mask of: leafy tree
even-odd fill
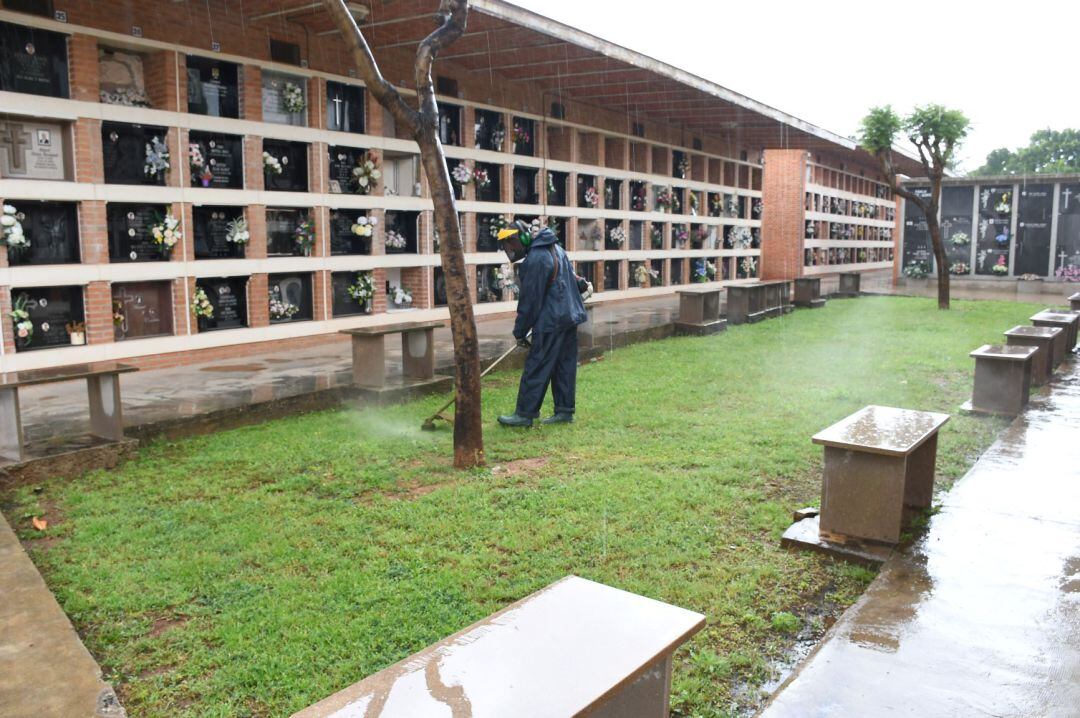
[[[1004,148],[996,149],[989,153],[983,166],[971,173],[974,176],[1051,173],[1067,173],[1080,171],[1080,130],[1067,128],[1063,130],[1046,129],[1037,131],[1031,135],[1029,145],[1018,149],[1014,152]]]
[[[438,110],[432,78],[432,65],[439,52],[457,40],[465,30],[469,12],[467,0],[441,0],[434,16],[435,29],[419,42],[413,67],[416,92],[415,107],[405,100],[395,87],[383,77],[370,48],[344,0],[323,0],[347,44],[351,45],[353,57],[368,90],[391,115],[399,126],[407,129],[420,147],[422,165],[430,187],[434,209],[434,225],[440,239],[441,266],[445,280],[455,357],[454,465],[460,469],[482,465],[484,461],[481,407],[479,345],[467,275],[461,232],[444,151],[438,136]]]
[[[917,107],[903,119],[889,106],[872,108],[861,123],[860,145],[879,160],[883,174],[891,185],[894,192],[920,208],[926,216],[937,267],[938,281],[938,308],[949,309],[950,299],[948,265],[938,218],[943,176],[955,158],[955,151],[969,131],[970,122],[962,112],[934,104]],[[915,147],[926,176],[931,184],[930,198],[925,199],[901,186],[893,161],[893,145],[897,134],[902,131]]]

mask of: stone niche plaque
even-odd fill
[[[188,55],[186,64],[188,112],[201,115],[231,118],[239,118],[238,66],[234,63],[198,56]]]
[[[270,323],[278,323],[311,320],[313,315],[312,276],[309,272],[295,274],[268,274],[268,279],[270,310]],[[275,313],[275,305],[279,301],[278,308],[284,308],[288,311]]]
[[[69,93],[68,82],[67,35],[6,23],[0,23],[0,90],[56,97],[67,98]]]
[[[233,220],[244,217],[243,207],[227,206],[194,206],[193,214],[194,255],[196,259],[244,258],[244,245],[228,241],[228,226]]]
[[[173,333],[172,283],[168,281],[152,281],[148,282],[136,282],[114,283],[112,289],[115,340],[122,340],[169,335]]]
[[[929,271],[932,264],[932,255],[928,225],[924,214],[913,202],[907,202],[905,206],[904,227],[903,266],[906,268],[920,263]],[[930,192],[929,188],[912,188],[913,192],[922,199],[929,200]]]
[[[1015,201],[1012,185],[984,185],[979,187],[976,247],[975,273],[982,275],[994,275],[993,267],[1000,264],[1003,257],[1005,266],[1008,266],[1010,247],[1013,240],[1011,228],[1012,209]]]
[[[364,133],[365,123],[364,91],[362,87],[333,81],[327,81],[327,100],[326,113],[328,130],[357,133]]]
[[[21,223],[30,246],[25,248],[8,248],[9,265],[16,266],[80,263],[79,234],[77,204],[73,202],[38,202],[20,201],[14,204],[22,216]]]
[[[268,191],[285,191],[308,192],[307,163],[308,145],[304,143],[274,140],[264,140],[263,149],[280,162],[281,168],[280,174],[265,170],[265,186]]]
[[[329,189],[330,193],[354,193],[356,187],[353,181],[352,172],[358,161],[366,154],[367,150],[360,148],[341,146],[329,146],[328,151],[328,169]]]
[[[349,295],[348,288],[356,283],[358,275],[366,272],[350,271],[331,273],[332,295],[332,313],[334,317],[338,317],[360,315],[368,313],[366,304],[359,303]]]
[[[149,126],[112,122],[102,122],[102,143],[104,178],[106,184],[164,185],[167,170],[153,164],[152,156],[155,140],[163,144],[166,140],[166,131],[164,127]],[[170,156],[169,162],[174,167],[178,159]],[[158,171],[148,172],[147,167]]]
[[[189,137],[189,145],[197,145],[201,156],[202,167],[191,166],[191,186],[228,189],[243,189],[244,183],[243,138],[237,135],[191,131]]]
[[[60,124],[46,121],[14,119],[0,119],[0,178],[54,180],[66,180],[72,176],[70,159],[66,149],[66,128]]]
[[[142,55],[106,48],[99,48],[99,66],[100,98],[102,103],[108,104],[147,108],[152,106],[146,91]]]
[[[267,251],[269,256],[302,256],[303,252],[300,246],[296,241],[295,231],[300,224],[308,218],[308,210],[293,208],[267,208],[266,215]]]
[[[352,230],[353,225],[361,218],[367,218],[362,210],[331,209],[330,214],[330,255],[371,255],[372,238],[379,235],[380,228],[376,225],[371,236],[363,237],[356,235]]]
[[[1080,269],[1080,184],[1063,184],[1059,186],[1058,220],[1057,229],[1057,246],[1054,258],[1054,264],[1055,276],[1058,271],[1068,271],[1069,266]]]
[[[247,277],[224,277],[222,278],[202,278],[197,280],[196,285],[204,290],[214,310],[213,318],[198,318],[199,332],[239,328],[247,326]]]
[[[126,204],[108,203],[106,212],[110,262],[130,262],[164,261],[169,258],[152,239],[151,228],[165,216],[166,208],[159,205]]]
[[[1053,201],[1053,185],[1048,184],[1042,185],[1029,184],[1021,186],[1019,199],[1015,259],[1015,274],[1031,274],[1045,277],[1050,268],[1050,250]]]
[[[33,326],[32,335],[26,338],[16,337],[16,351],[24,351],[57,347],[70,345],[72,342],[66,327],[71,322],[84,323],[83,286],[54,286],[50,287],[16,288],[11,289],[12,306],[24,301]]]
[[[275,72],[262,72],[262,101],[263,121],[272,123],[299,126],[306,126],[306,114],[305,110],[290,111],[289,97],[296,97],[297,90],[305,108],[307,103],[306,82],[304,78]]]

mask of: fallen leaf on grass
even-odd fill
[[[48,526],[48,522],[45,518],[35,517],[32,520],[33,527],[39,531],[45,531]]]

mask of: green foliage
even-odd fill
[[[889,104],[885,106],[872,108],[861,123],[859,135],[859,142],[862,147],[872,154],[877,154],[891,149],[897,134],[903,127],[902,121]]]
[[[790,634],[795,632],[799,629],[800,621],[798,617],[791,613],[783,611],[773,613],[771,621],[772,628],[777,632]]]
[[[844,301],[708,337],[668,339],[619,349],[580,370],[577,424],[518,431],[497,429],[494,418],[513,407],[518,372],[496,372],[483,389],[489,469],[463,473],[450,469],[451,432],[422,433],[418,425],[444,398],[433,397],[397,406],[320,412],[173,442],[155,442],[118,469],[17,491],[4,497],[6,514],[132,716],[164,718],[288,715],[570,573],[703,612],[709,625],[674,658],[673,716],[725,716],[756,694],[739,686],[766,681],[770,663],[789,645],[791,620],[816,611],[824,594],[842,606],[854,600],[874,574],[865,569],[778,547],[792,511],[820,498],[821,450],[808,440],[817,430],[872,402],[953,413],[940,435],[938,473],[945,480],[961,476],[1007,421],[955,413],[972,386],[969,352],[1042,307],[1009,302],[958,302],[949,314],[938,314],[931,300],[876,296]],[[29,521],[42,512],[51,522],[44,543]]]
[[[971,173],[974,176],[1025,174],[1067,173],[1080,171],[1080,130],[1067,128],[1061,131],[1048,129],[1040,130],[1032,134],[1028,146],[1020,148],[1013,152],[1006,148],[999,148],[989,153],[983,166]]]

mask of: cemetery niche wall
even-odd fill
[[[234,63],[189,54],[186,59],[186,81],[188,113],[218,117],[239,118],[239,67]]]
[[[68,81],[67,36],[59,33],[4,22],[0,22],[0,90],[63,98],[67,98],[69,94]]]
[[[244,185],[244,161],[243,140],[242,136],[198,131],[191,131],[189,135],[188,156],[191,186],[196,187],[231,189],[242,189]]]
[[[102,123],[102,144],[104,179],[107,184],[164,185],[173,161],[166,140],[166,131],[164,127],[138,125],[107,121]]]
[[[173,334],[172,291],[171,281],[150,281],[148,282],[125,282],[112,284],[113,321],[115,339],[119,341]]]
[[[326,109],[327,123],[327,130],[356,133],[363,133],[365,128],[365,120],[364,91],[362,87],[328,80],[326,89],[327,103]]]
[[[85,321],[83,303],[83,288],[79,286],[54,286],[50,287],[11,288],[10,298],[13,309],[11,319],[15,341],[15,348],[18,352],[85,344]]]
[[[162,222],[167,211],[165,206],[121,203],[109,203],[106,208],[107,229],[109,240],[109,262],[131,262],[164,261],[169,259],[171,251],[154,240],[153,231],[154,226]]]
[[[196,259],[244,258],[245,254],[245,247],[250,239],[243,207],[237,206],[195,206],[192,211],[193,217],[194,255]]]
[[[8,261],[11,266],[20,266],[79,263],[80,257],[78,215],[77,204],[73,202],[33,202],[21,201],[16,205],[17,215],[29,244],[24,247],[8,247]]]
[[[0,178],[50,180],[66,180],[72,177],[72,164],[69,146],[69,132],[66,126],[57,122],[10,116],[0,116]]]
[[[201,316],[197,318],[198,331],[203,332],[247,327],[247,277],[222,277],[220,278],[201,278],[196,281],[197,290],[201,289],[212,306],[211,316]]]

